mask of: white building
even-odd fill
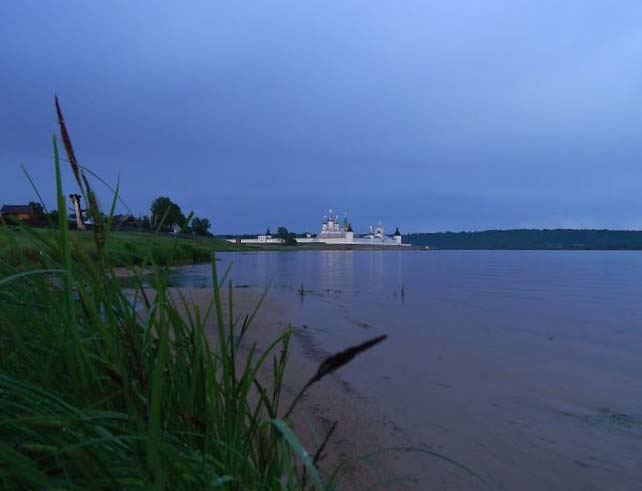
[[[338,216],[330,209],[328,215],[324,216],[321,227],[321,231],[315,236],[306,235],[306,237],[296,239],[299,244],[321,243],[338,245],[391,246],[407,246],[410,244],[403,244],[401,235],[397,227],[394,234],[390,236],[385,235],[383,226],[380,221],[376,227],[369,226],[369,233],[361,236],[355,235],[346,214],[341,222]],[[282,241],[278,238],[272,237],[268,228],[265,234],[260,235],[255,239],[242,239],[240,243],[247,244],[280,244]],[[230,242],[238,242],[234,239],[229,239]]]

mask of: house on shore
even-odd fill
[[[3,205],[0,209],[0,217],[5,221],[16,220],[27,223],[31,223],[38,221],[38,217],[32,207],[28,205]]]

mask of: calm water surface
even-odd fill
[[[457,251],[298,251],[220,254],[222,269],[232,262],[231,276],[235,284],[261,288],[271,282],[271,296],[291,306],[291,321],[307,344],[311,354],[320,358],[346,346],[385,332],[390,338],[339,374],[345,384],[377,410],[382,424],[391,435],[391,445],[404,444],[444,453],[476,471],[492,489],[554,489],[565,490],[642,489],[642,252]],[[435,467],[424,458],[409,453],[400,464],[402,471],[425,474],[416,489],[485,489],[484,485],[445,465]],[[182,267],[176,278],[183,286],[204,286],[210,281],[207,266]],[[306,295],[298,295],[302,284]]]

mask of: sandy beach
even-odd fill
[[[333,424],[337,421],[337,427],[327,445],[319,468],[326,477],[339,465],[343,467],[338,489],[354,491],[367,490],[416,491],[426,489],[453,490],[473,490],[494,489],[481,476],[436,448],[427,447],[419,442],[413,432],[409,432],[383,412],[342,377],[340,370],[310,387],[292,415],[293,429],[308,451],[313,454]],[[240,347],[246,354],[255,342],[260,353],[289,326],[294,333],[290,347],[290,357],[285,378],[282,407],[286,407],[308,380],[316,373],[319,363],[329,354],[320,350],[306,325],[290,325],[292,317],[291,307],[280,301],[278,292],[270,290]],[[261,289],[242,287],[233,289],[234,311],[239,324],[253,311],[262,294]],[[212,300],[211,290],[206,288],[190,288],[181,290],[202,312]],[[215,319],[211,317],[207,326],[212,342],[216,341]],[[227,292],[222,299],[226,310],[228,305]],[[263,375],[263,380],[269,380],[269,367]],[[368,351],[360,356],[369,357]]]
[[[320,468],[327,475],[339,464],[346,463],[340,483],[339,489],[350,490],[373,489],[406,490],[412,481],[411,477],[400,475],[395,465],[400,452],[385,451],[388,447],[400,444],[392,433],[384,426],[364,400],[337,376],[330,375],[311,387],[301,401],[293,416],[294,430],[310,453],[314,453],[334,422],[338,422],[337,427],[327,445]],[[304,333],[305,328],[293,326],[294,331],[285,381],[282,408],[288,404],[316,371],[319,363]],[[288,309],[269,293],[261,307],[241,347],[246,353],[255,342],[260,353],[288,327]],[[252,312],[260,298],[262,292],[249,288],[234,288],[233,293],[234,310],[241,323],[244,316]],[[210,289],[189,288],[182,291],[201,309],[205,309],[213,297]],[[216,334],[214,317],[208,321],[208,330],[214,343]],[[227,307],[227,295],[223,300]]]
[[[314,453],[333,423],[337,421],[337,427],[327,445],[320,465],[321,471],[327,476],[338,464],[345,464],[338,489],[348,490],[375,489],[411,489],[412,477],[400,474],[396,464],[402,453],[386,449],[403,445],[392,427],[382,424],[375,411],[364,400],[336,375],[330,375],[311,387],[299,404],[293,415],[294,430],[310,453]],[[316,371],[320,361],[319,354],[314,352],[314,347],[301,326],[293,326],[294,334],[290,348],[290,357],[286,374],[282,408],[288,404]],[[241,347],[246,353],[255,342],[260,353],[288,327],[288,308],[279,301],[277,292],[269,292],[255,319]],[[260,300],[261,292],[251,288],[234,288],[234,312],[241,323],[245,314],[250,314]],[[200,288],[190,288],[181,290],[189,299],[203,311],[211,301],[212,293],[210,289]],[[211,317],[208,322],[208,331],[214,343],[216,338],[215,318]],[[226,294],[223,302],[227,308],[228,300]]]

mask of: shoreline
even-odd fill
[[[358,245],[352,244],[330,244],[318,243],[316,244],[284,245],[271,245],[249,244],[243,244],[243,246],[254,251],[321,251],[325,250],[344,251],[370,251],[374,250],[389,251],[428,250],[421,246],[401,245],[390,245],[362,244]]]
[[[385,489],[403,491],[408,489],[395,468],[395,456],[384,450],[391,439],[388,429],[382,426],[379,418],[363,397],[335,374],[331,374],[309,388],[292,415],[292,422],[295,433],[309,453],[313,455],[333,424],[337,421],[337,426],[325,449],[319,468],[326,478],[336,466],[349,459],[337,489],[384,489],[378,486],[386,484]],[[282,408],[287,406],[303,386],[316,372],[321,354],[314,351],[313,342],[307,335],[304,327],[292,326],[293,334],[290,344],[290,353],[285,375]],[[259,354],[288,327],[288,308],[268,293],[241,345],[243,353],[248,353],[252,344],[256,342]],[[252,288],[234,288],[233,293],[234,314],[240,319],[253,310],[262,293]],[[212,291],[206,288],[186,288],[180,290],[196,305],[202,309],[211,301]],[[213,317],[207,325],[209,339],[215,343],[216,330]],[[227,295],[222,300],[226,309],[229,304]]]

